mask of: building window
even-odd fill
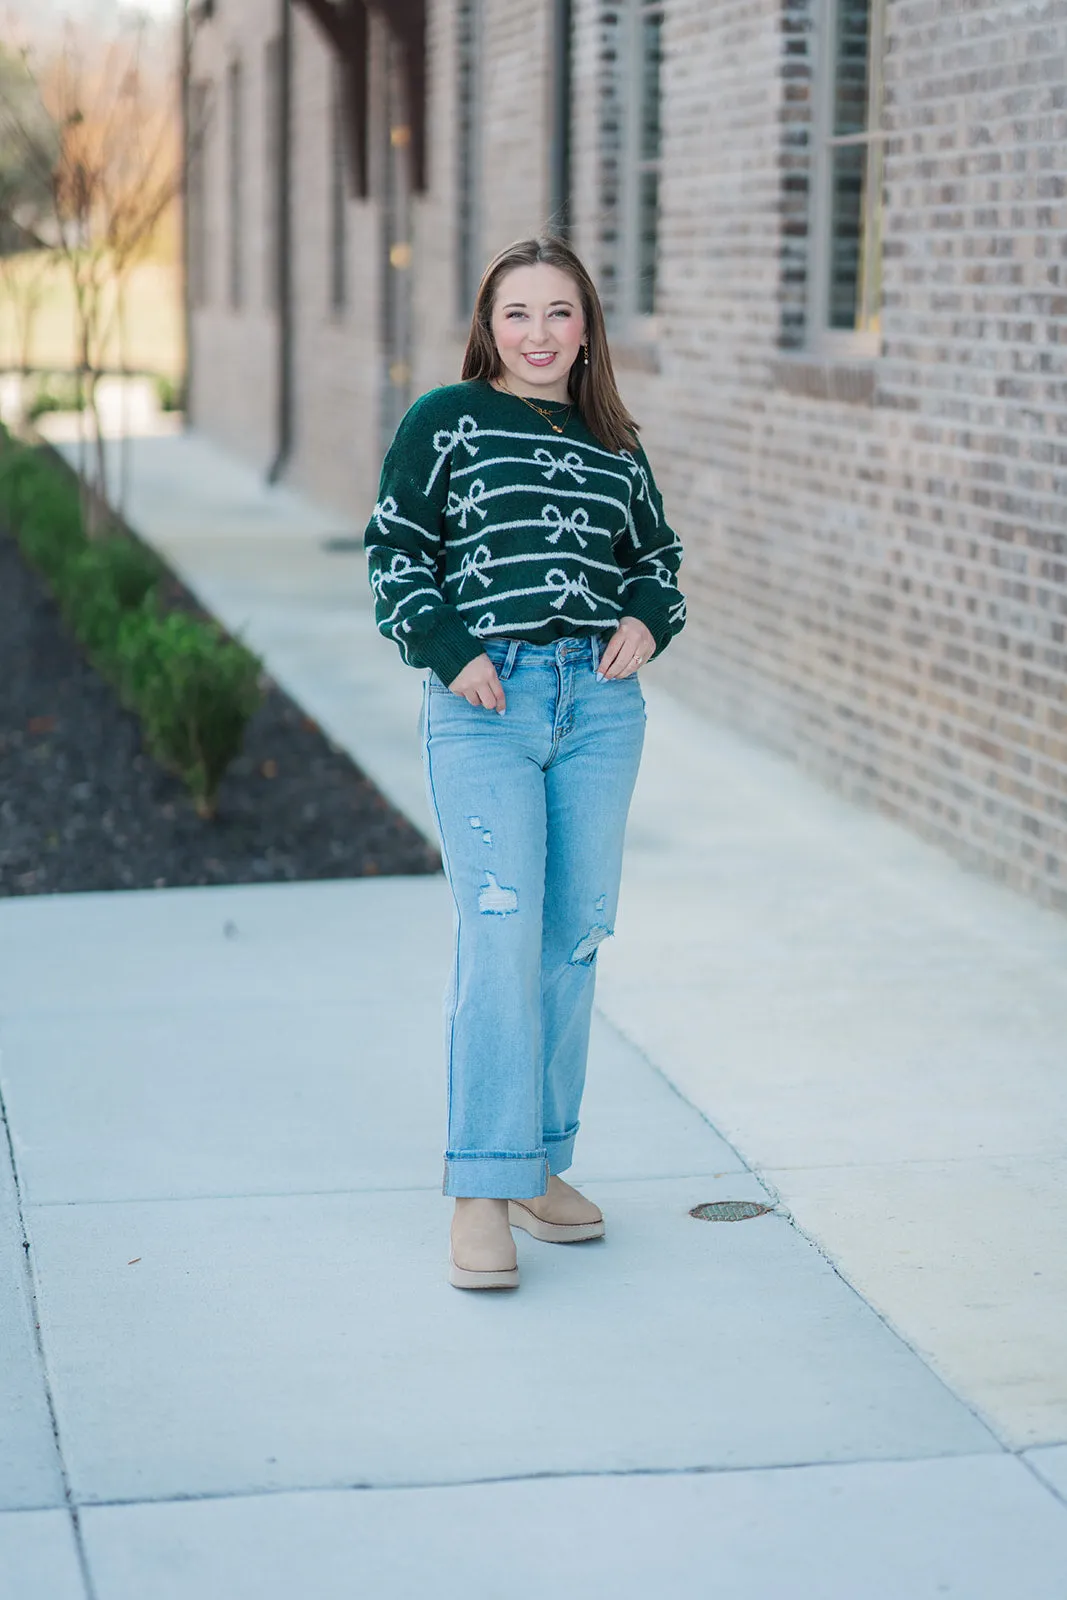
[[[567,239],[571,232],[571,146],[573,51],[573,0],[553,0],[551,44],[552,51],[549,168],[549,228],[558,235]]]
[[[599,88],[601,255],[599,266],[606,312],[614,326],[631,326],[656,313],[658,297],[662,146],[664,4],[630,0],[626,4],[604,5],[600,15],[600,84]]]
[[[280,38],[272,38],[266,43],[264,55],[264,109],[265,113],[264,146],[266,166],[264,188],[264,282],[267,307],[275,309],[280,305],[279,264],[279,232],[280,228],[282,135],[281,120],[283,101],[281,77],[282,69],[282,52]]]
[[[207,178],[209,144],[210,86],[202,81],[190,85],[189,96],[187,198],[187,237],[189,294],[192,305],[201,307],[207,304],[209,287],[208,256]]]
[[[659,232],[659,208],[662,130],[661,126],[662,92],[661,86],[663,6],[642,4],[635,20],[637,35],[635,55],[637,78],[631,161],[632,166],[630,236],[633,287],[632,308],[637,315],[652,315],[656,309]]]
[[[812,143],[808,316],[808,347],[825,354],[874,355],[879,349],[882,247],[882,204],[884,137],[881,125],[884,0],[821,0]]]
[[[330,307],[337,316],[344,312],[348,298],[347,250],[346,128],[343,66],[338,62],[334,62],[330,127]]]
[[[243,100],[241,64],[235,60],[229,67],[227,103],[228,125],[227,153],[228,167],[227,191],[228,209],[228,277],[230,306],[234,309],[241,308],[243,297],[243,259],[244,255],[243,220]]]
[[[484,0],[456,0],[456,139],[457,159],[456,182],[456,256],[457,316],[465,322],[471,315],[483,268],[481,234],[480,180],[482,12]]]

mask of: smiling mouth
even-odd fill
[[[524,352],[523,357],[529,364],[541,367],[546,366],[556,359],[556,352],[536,352],[528,353]]]

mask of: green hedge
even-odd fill
[[[217,625],[178,611],[163,611],[159,589],[167,570],[150,550],[122,533],[89,543],[83,533],[77,483],[47,452],[15,444],[0,429],[0,516],[14,533],[25,556],[50,584],[67,623],[95,666],[116,687],[124,703],[140,717],[146,742],[155,758],[186,781],[201,816],[214,815],[221,776],[241,746],[245,726],[261,702],[260,661],[242,645],[228,638]]]

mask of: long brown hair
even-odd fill
[[[503,367],[491,329],[492,312],[501,278],[515,268],[545,263],[567,274],[577,285],[583,309],[588,355],[579,354],[568,374],[568,391],[589,430],[611,451],[636,448],[637,425],[620,398],[613,372],[601,303],[589,273],[566,241],[550,235],[518,241],[505,248],[489,263],[479,285],[461,372],[462,380],[498,380]]]

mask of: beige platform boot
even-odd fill
[[[605,1232],[604,1218],[600,1210],[577,1190],[557,1176],[550,1176],[546,1194],[541,1197],[508,1203],[509,1224],[524,1230],[540,1241],[555,1243],[574,1243],[603,1237]]]
[[[508,1201],[495,1199],[457,1198],[452,1222],[449,1281],[454,1287],[466,1289],[511,1289],[519,1286],[516,1251],[508,1220]]]

